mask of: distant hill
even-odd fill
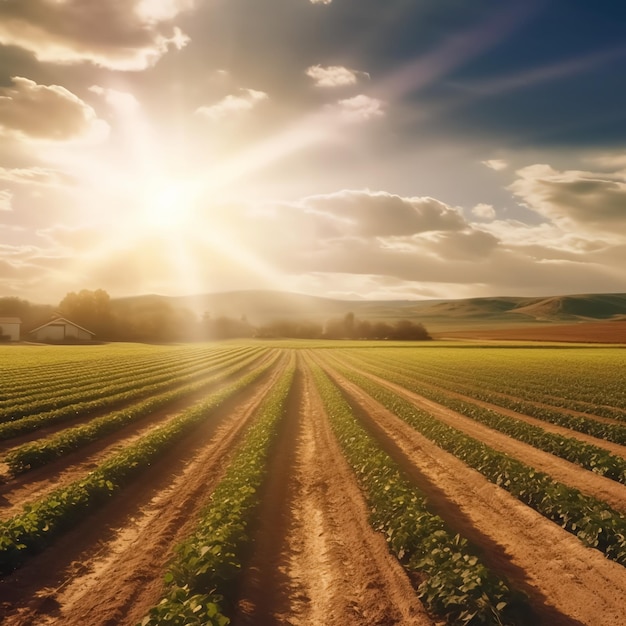
[[[387,301],[341,300],[277,291],[251,290],[214,293],[177,297],[150,295],[115,299],[111,301],[114,311],[121,313],[164,306],[189,311],[199,316],[207,314],[214,319],[221,316],[239,319],[245,317],[251,324],[258,325],[282,319],[307,320],[320,322],[352,312],[360,319],[392,321],[402,318],[406,318],[421,322],[430,330],[518,326],[600,320],[626,320],[626,294],[596,294],[557,296],[541,298],[521,297],[492,297],[446,300],[409,300]]]

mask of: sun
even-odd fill
[[[150,179],[143,185],[140,198],[138,215],[140,226],[148,230],[167,232],[187,230],[193,226],[193,220],[195,209],[195,202],[197,194],[196,185],[189,181],[170,178]]]

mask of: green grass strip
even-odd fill
[[[227,615],[230,595],[240,570],[245,551],[251,542],[250,527],[259,502],[259,491],[264,481],[269,453],[277,432],[277,425],[286,412],[287,400],[292,384],[295,368],[292,361],[261,406],[258,418],[250,428],[243,443],[200,517],[200,521],[192,536],[179,546],[176,557],[165,576],[166,590],[163,598],[141,622],[141,626],[201,626],[212,625],[223,626],[231,622]]]

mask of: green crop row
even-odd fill
[[[539,427],[509,416],[505,416],[491,409],[484,408],[450,396],[440,389],[429,384],[425,385],[406,375],[395,368],[383,368],[367,365],[365,370],[381,377],[466,416],[532,446],[579,465],[594,472],[626,485],[626,459],[615,455],[600,447],[572,438],[548,432]]]
[[[68,454],[134,422],[176,401],[209,388],[217,383],[226,379],[252,364],[259,357],[255,355],[227,368],[212,376],[168,392],[154,396],[129,408],[115,412],[93,420],[86,424],[66,429],[45,439],[27,443],[12,449],[2,459],[8,466],[10,472],[14,475],[22,474]]]
[[[528,607],[524,595],[510,589],[507,583],[489,570],[480,560],[465,538],[449,531],[443,519],[428,510],[425,496],[405,478],[397,464],[386,454],[357,422],[348,403],[338,389],[317,365],[312,364],[314,378],[334,431],[371,507],[371,522],[374,528],[384,534],[391,549],[406,569],[420,574],[423,580],[417,588],[418,595],[428,610],[439,617],[445,618],[448,624],[470,624],[474,626],[492,624],[524,624],[523,618]]]
[[[626,364],[622,355],[616,350],[592,350],[508,349],[504,348],[494,349],[477,348],[472,350],[465,348],[442,352],[378,350],[359,354],[364,358],[375,359],[404,368],[408,368],[422,376],[430,376],[438,382],[466,386],[469,380],[473,389],[481,388],[489,392],[495,392],[524,398],[559,408],[589,413],[620,420],[626,420],[626,397],[624,371]]]
[[[103,387],[118,383],[122,392],[123,386],[129,384],[129,371],[132,371],[134,381],[149,379],[155,374],[174,373],[209,361],[214,362],[231,354],[233,351],[221,351],[211,350],[201,354],[193,353],[182,355],[169,354],[158,359],[153,359],[148,363],[132,363],[101,364],[81,373],[74,372],[71,377],[66,375],[60,380],[50,375],[34,377],[27,387],[16,391],[0,401],[0,421],[19,418],[19,412],[24,415],[59,407],[59,403],[68,404],[67,397],[79,392],[83,394],[83,399],[87,399],[87,394]],[[29,408],[28,412],[22,412],[25,405]]]
[[[497,451],[483,443],[441,422],[391,391],[368,378],[344,368],[342,373],[383,405],[440,447],[449,452],[483,474],[487,479],[508,491],[517,498],[579,538],[586,545],[602,551],[608,558],[626,566],[626,517],[602,502],[554,480],[547,474],[540,472],[516,459]]]
[[[71,405],[20,419],[16,421],[0,424],[0,440],[8,439],[80,416],[86,418],[99,411],[112,410],[117,407],[136,400],[172,389],[180,385],[203,377],[214,368],[208,366],[207,370],[196,370],[179,378],[170,379],[156,384],[143,384],[130,391],[115,394],[97,399]],[[253,358],[239,355],[234,361],[238,359]]]
[[[76,377],[87,377],[102,373],[107,374],[129,368],[133,369],[156,363],[174,360],[183,360],[217,350],[215,344],[203,344],[199,346],[141,346],[130,344],[110,344],[106,346],[81,346],[79,350],[75,350],[71,347],[46,347],[34,348],[15,347],[11,364],[0,363],[0,370],[4,373],[0,385],[0,399],[6,399],[18,394],[39,389],[50,381],[53,385],[65,386]],[[17,367],[23,353],[30,355],[28,367]]]
[[[231,355],[226,355],[216,359],[211,354],[211,358],[195,359],[191,361],[173,362],[166,368],[162,367],[152,370],[144,375],[138,375],[133,368],[131,377],[128,368],[124,374],[114,381],[91,384],[86,387],[82,386],[80,379],[76,380],[71,392],[58,395],[52,393],[49,397],[45,396],[0,410],[0,422],[18,421],[24,418],[61,409],[71,411],[73,407],[78,410],[92,401],[100,402],[105,398],[112,398],[128,393],[141,393],[145,385],[171,384],[174,378],[179,379],[185,376],[193,375],[202,367],[212,367],[225,359],[230,361]],[[92,373],[89,380],[93,381],[94,373]]]
[[[74,525],[89,512],[119,491],[136,475],[154,462],[163,451],[172,445],[195,426],[207,418],[226,400],[234,396],[261,376],[272,364],[266,364],[220,390],[213,393],[204,401],[188,409],[172,421],[152,431],[135,442],[109,457],[85,477],[54,491],[43,499],[25,506],[23,512],[5,521],[0,522],[0,573],[7,573],[18,567],[28,555],[38,552],[50,544],[61,533]]]
[[[258,419],[250,428],[242,445],[200,516],[200,522],[191,536],[178,548],[176,557],[165,576],[166,590],[162,599],[141,622],[141,626],[190,626],[225,625],[230,623],[227,613],[228,596],[232,594],[235,579],[240,571],[245,548],[251,543],[250,526],[259,501],[259,491],[264,480],[270,447],[276,436],[278,423],[285,412],[295,370],[293,359],[260,408]]]

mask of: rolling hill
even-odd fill
[[[387,301],[341,300],[277,291],[251,290],[214,293],[175,297],[151,295],[115,299],[111,301],[114,310],[120,312],[162,307],[187,310],[198,316],[245,318],[252,324],[257,325],[280,319],[309,320],[321,322],[353,312],[357,318],[390,321],[406,318],[424,323],[431,330],[486,328],[498,328],[597,321],[626,320],[626,294],[597,294],[554,296],[541,298],[523,297],[491,297],[448,300],[409,300]]]

